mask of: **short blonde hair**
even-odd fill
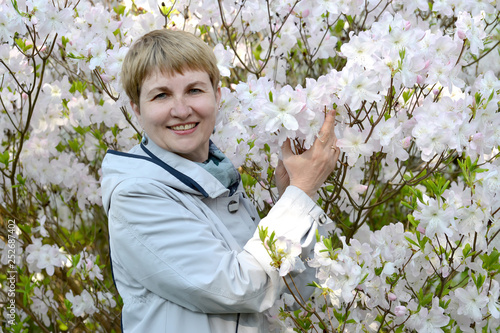
[[[139,107],[140,94],[143,82],[147,78],[155,71],[160,71],[165,75],[182,74],[186,70],[204,71],[208,73],[211,82],[215,91],[218,87],[220,74],[217,65],[217,61],[212,49],[199,38],[188,32],[164,29],[152,31],[144,35],[134,42],[127,54],[122,65],[121,78],[123,87],[130,100]]]

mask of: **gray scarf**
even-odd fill
[[[199,162],[194,162],[202,167],[208,172],[221,182],[224,186],[230,190],[230,196],[236,191],[240,180],[240,176],[238,172],[231,162],[216,146],[212,141],[210,141],[209,150],[209,156],[207,160],[201,163]]]

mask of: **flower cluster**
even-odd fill
[[[498,166],[493,167],[484,175],[469,159],[461,165],[463,174],[474,183],[473,191],[467,190],[463,182],[440,186],[440,182],[428,183],[424,194],[417,188],[411,195],[415,210],[409,220],[417,228],[415,233],[406,231],[402,223],[391,224],[373,232],[365,225],[347,242],[345,236],[339,236],[340,248],[335,247],[329,237],[315,244],[314,257],[307,262],[309,266],[316,269],[317,286],[327,298],[315,306],[318,313],[326,304],[330,307],[328,325],[332,332],[339,326],[346,331],[356,330],[360,327],[378,329],[382,326],[391,330],[403,328],[420,332],[445,332],[444,328],[472,332],[472,327],[494,333],[500,324],[499,269],[499,240],[500,220],[494,217],[495,212],[488,211],[487,206],[500,207],[498,193],[492,193],[484,179],[496,175]],[[317,319],[314,325],[322,327]]]
[[[303,252],[300,244],[282,236],[275,238],[275,234],[274,232],[269,235],[267,228],[259,230],[259,235],[271,259],[271,266],[275,267],[279,271],[279,275],[283,277],[294,271],[302,272],[305,268],[303,263],[298,256]]]

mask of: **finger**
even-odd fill
[[[288,137],[281,147],[282,153],[282,155],[283,159],[284,159],[292,155],[293,155],[293,153],[291,147],[291,143],[289,138]]]
[[[283,177],[283,176],[286,171],[283,161],[280,159],[278,162],[277,166],[274,171],[277,178],[279,178]]]
[[[324,131],[332,132],[332,131],[335,126],[336,110],[330,110],[327,114],[325,118],[325,120],[320,131],[326,130]]]
[[[334,138],[334,134],[335,120],[336,111],[334,110],[330,110],[326,115],[324,122],[319,132],[318,137],[319,141],[323,142],[321,143],[326,143],[332,137],[332,133]]]
[[[276,170],[282,168],[284,168],[284,164],[282,160],[280,159],[279,158],[278,163],[276,169]]]
[[[339,147],[335,146],[337,145],[332,145],[330,148],[332,149],[334,157],[335,156],[336,156],[340,155],[340,151]]]

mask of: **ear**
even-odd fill
[[[131,101],[130,102],[131,107],[135,114],[138,119],[140,119],[140,110],[139,106]]]
[[[216,99],[217,111],[219,110],[221,97],[221,88],[222,87],[218,86],[215,92]]]

